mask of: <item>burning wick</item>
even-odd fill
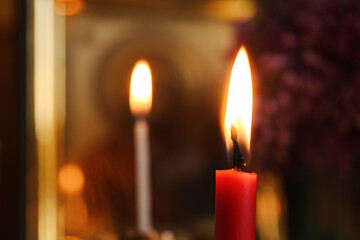
[[[232,123],[231,125],[231,130],[230,128],[231,134],[231,139],[233,143],[233,163],[234,169],[237,171],[241,171],[245,169],[243,169],[246,165],[246,163],[240,150],[239,145],[237,141],[237,131],[234,125]]]

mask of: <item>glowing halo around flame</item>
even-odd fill
[[[237,140],[240,145],[245,145],[248,151],[250,151],[251,130],[252,114],[252,103],[253,99],[252,92],[252,87],[251,72],[247,53],[244,47],[241,47],[237,55],[232,71],[229,86],[226,108],[224,127],[224,136],[228,152],[232,149],[233,144],[231,138],[231,131],[230,133],[231,124],[234,124],[237,131]]]

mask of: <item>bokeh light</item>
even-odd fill
[[[71,194],[79,192],[83,189],[84,185],[84,177],[82,169],[76,164],[74,163],[68,163],[64,165],[63,165],[59,172],[58,177],[58,183],[61,190],[65,193]]]

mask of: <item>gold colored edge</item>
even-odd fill
[[[26,238],[43,240],[56,239],[64,236],[64,228],[60,225],[62,214],[59,214],[59,197],[57,193],[57,166],[64,158],[64,135],[65,111],[65,18],[54,15],[54,2],[50,0],[27,0],[28,9],[27,34],[27,128],[28,137],[27,156],[27,175],[37,174],[37,186],[27,186],[27,193]],[[30,192],[37,190],[37,196]]]

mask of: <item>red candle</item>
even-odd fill
[[[233,162],[233,169],[216,171],[215,225],[215,240],[255,240],[256,195],[257,175],[254,173],[247,173],[243,171],[247,163],[244,159],[242,153],[249,152],[250,146],[251,118],[252,116],[252,91],[251,74],[247,54],[245,48],[241,48],[236,58],[232,72],[229,87],[224,126],[224,136],[228,151],[228,154]]]
[[[257,175],[254,173],[246,173],[232,169],[227,170],[220,170],[216,171],[216,196],[215,217],[216,215],[215,224],[215,240],[255,240],[255,227],[256,205],[256,195]]]

